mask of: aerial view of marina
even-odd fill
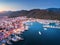
[[[60,45],[60,4],[59,6],[60,2],[59,0],[0,0],[0,45]]]

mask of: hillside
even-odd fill
[[[56,20],[60,20],[60,8],[50,8],[46,9],[33,9],[28,11],[26,10],[17,11],[9,12],[1,14],[0,13],[0,17],[2,15],[6,15],[10,17],[10,18],[15,17],[22,16],[26,16],[30,18],[30,17],[34,18],[45,19],[49,19]]]

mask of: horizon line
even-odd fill
[[[19,9],[15,10],[6,10],[0,11],[1,12],[8,11],[6,12],[11,11],[16,11],[27,10],[27,11],[35,9],[50,9],[48,8],[33,8],[31,9],[21,9],[17,10]],[[59,9],[59,8],[58,7],[58,9]]]

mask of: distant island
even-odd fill
[[[28,16],[26,17],[31,18],[44,19],[56,20],[60,20],[60,8],[49,8],[47,9],[32,9],[28,11],[26,10],[14,11],[5,11],[2,13],[0,13],[0,16],[8,16],[10,18],[21,16]]]

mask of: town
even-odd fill
[[[43,26],[44,28],[51,28],[52,27],[52,28],[59,28],[60,29],[60,26],[59,25],[60,25],[60,21],[57,20],[44,20],[44,19],[27,18],[26,16],[20,16],[21,17],[9,18],[5,16],[4,18],[0,19],[0,40],[2,42],[3,40],[6,41],[8,43],[9,40],[12,40],[13,41],[23,40],[23,38],[21,38],[20,36],[16,36],[22,34],[24,31],[29,29],[29,25],[33,25],[32,23],[31,24],[27,24],[27,22],[38,22],[44,25]],[[50,23],[55,23],[56,27],[53,26],[49,26]],[[12,38],[12,36],[11,35],[14,35],[14,37]],[[5,39],[8,39],[8,41],[6,41]],[[14,38],[16,38],[14,39]],[[59,26],[59,27],[58,27]]]

